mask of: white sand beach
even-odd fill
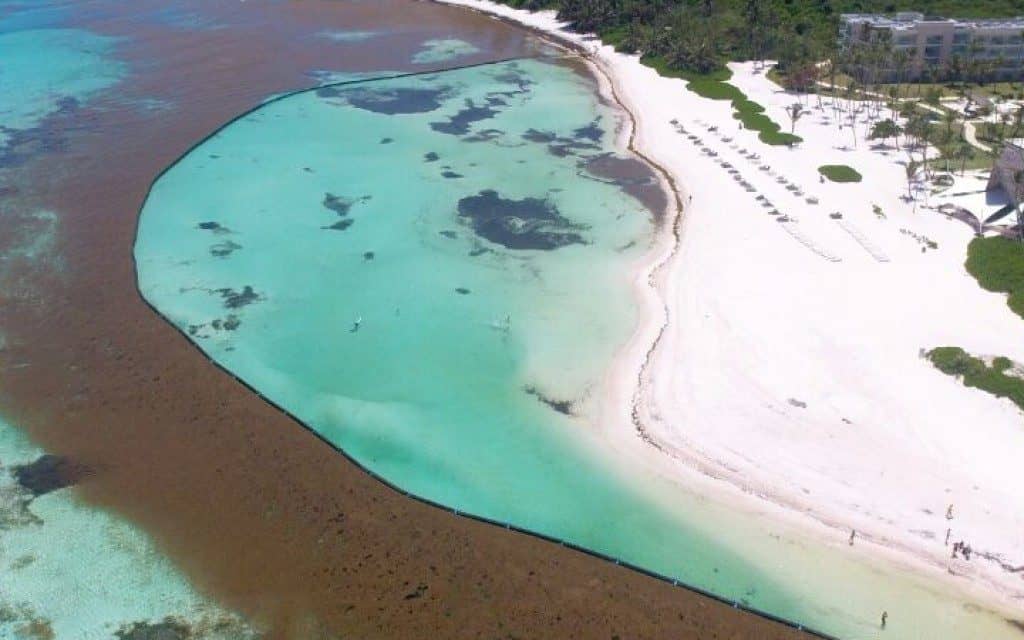
[[[968,173],[950,190],[967,196],[906,202],[905,154],[865,143],[863,122],[856,145],[849,129],[838,130],[827,100],[784,93],[753,63],[733,64],[733,82],[788,131],[787,106],[801,99],[808,111],[795,130],[805,141],[793,148],[766,146],[734,119],[729,102],[704,99],[686,90],[686,81],[668,79],[594,39],[565,31],[551,12],[529,13],[479,0],[443,0],[520,22],[586,47],[636,121],[635,148],[665,170],[678,187],[685,207],[675,235],[669,227],[636,284],[649,318],[621,358],[607,393],[619,403],[607,412],[603,433],[626,458],[677,481],[680,485],[792,523],[845,553],[861,553],[866,561],[901,566],[1009,612],[1024,610],[1024,418],[1016,406],[942,374],[921,354],[937,346],[958,346],[977,356],[1002,355],[1024,363],[1024,321],[1009,310],[1003,295],[985,292],[963,267],[972,228],[923,205],[983,203],[984,176]],[[848,164],[864,175],[861,184],[819,182],[819,165]],[[952,544],[963,541],[972,547],[971,559],[951,558]],[[853,529],[856,545],[846,550]]]

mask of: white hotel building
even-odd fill
[[[877,14],[843,14],[840,18],[840,44],[842,49],[848,51],[856,47],[866,45],[885,36],[891,43],[894,50],[909,52],[909,63],[904,72],[906,79],[918,79],[928,69],[934,78],[948,77],[959,61],[964,74],[970,75],[971,61],[985,61],[990,77],[1008,80],[1024,80],[1024,17],[1001,19],[951,19],[927,17],[923,13],[908,12],[888,16]],[[895,75],[895,70],[889,69],[889,75]]]

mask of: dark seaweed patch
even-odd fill
[[[424,162],[434,162],[439,159],[439,155],[435,152],[428,152],[424,154]]]
[[[472,292],[467,288],[462,287],[458,287],[455,289],[456,293],[463,295],[467,295]]]
[[[232,233],[230,229],[215,221],[205,221],[197,224],[198,229],[211,231],[216,234],[227,234]]]
[[[486,253],[490,252],[490,250],[482,247],[477,247],[479,248],[475,248],[468,252],[469,257],[477,257]]]
[[[92,473],[91,469],[84,465],[60,456],[44,454],[31,463],[14,467],[13,474],[18,484],[27,490],[35,497],[43,495],[59,489],[74,485]]]
[[[251,286],[245,285],[241,291],[236,291],[232,288],[221,288],[216,290],[216,293],[220,294],[224,302],[225,307],[231,309],[241,308],[250,304],[262,300],[261,296],[255,292]]]
[[[229,314],[223,319],[216,319],[211,322],[211,327],[216,330],[234,331],[240,326],[241,322],[240,318],[233,314]]]
[[[387,137],[380,139],[380,144],[389,144],[393,142],[393,138]]]
[[[531,128],[521,135],[525,141],[548,145],[548,152],[552,155],[558,157],[566,157],[582,150],[593,150],[601,148],[596,144],[582,141],[588,139],[584,136],[579,138],[562,137],[551,131],[542,131]]]
[[[535,82],[532,80],[515,65],[510,65],[507,69],[492,75],[495,80],[499,82],[516,86],[515,90],[499,92],[493,92],[488,95],[511,97],[528,93],[531,87]]]
[[[77,114],[80,104],[74,97],[67,96],[58,100],[55,110],[46,116],[38,126],[22,129],[17,129],[0,125],[0,130],[7,138],[3,146],[0,146],[0,168],[20,166],[37,153],[58,153],[67,151],[69,144],[65,134],[68,129],[67,119]]]
[[[533,396],[552,409],[562,414],[571,416],[574,403],[573,401],[561,400],[552,399],[544,394],[538,389],[532,386],[527,386],[523,389],[526,393]]]
[[[500,197],[496,191],[488,189],[476,195],[459,199],[458,210],[460,217],[467,219],[477,235],[510,249],[529,249],[550,250],[572,244],[585,244],[584,238],[578,232],[586,227],[575,224],[564,218],[553,204],[542,198],[508,199]]]
[[[346,216],[357,201],[351,198],[336,195],[326,192],[321,205],[341,216]]]
[[[604,133],[603,129],[599,126],[600,118],[598,117],[586,126],[578,128],[573,131],[573,136],[579,140],[588,140],[595,143],[600,142]]]
[[[350,227],[354,222],[354,220],[347,218],[345,218],[331,225],[320,227],[323,229],[332,230],[343,231]]]
[[[375,253],[372,251],[368,251],[363,253],[363,259],[366,261],[370,261],[374,259],[375,259]]]
[[[326,87],[317,90],[317,95],[325,98],[344,97],[352,106],[371,112],[389,115],[421,113],[427,113],[438,109],[449,92],[448,88],[431,89],[427,88],[351,89],[344,92],[334,88]]]
[[[210,254],[215,257],[222,258],[230,256],[230,254],[237,250],[242,248],[243,246],[232,241],[227,241],[225,242],[215,244],[210,247]]]
[[[123,627],[113,634],[119,640],[190,640],[193,636],[191,628],[183,623],[166,617],[163,622],[153,623],[144,621],[132,623],[129,627]]]
[[[464,177],[463,175],[450,170],[446,170],[441,173],[443,178],[450,179],[456,179]]]
[[[658,182],[655,175],[648,165],[641,161],[633,158],[621,157],[611,153],[597,155],[580,162],[580,165],[588,174],[616,185],[624,192],[635,198],[650,210],[655,220],[660,221],[669,205],[667,195]]]
[[[530,127],[522,136],[522,138],[530,142],[541,143],[547,144],[552,142],[558,138],[556,133],[548,131],[541,131]]]
[[[447,122],[431,122],[429,126],[434,131],[451,135],[463,135],[469,132],[469,127],[472,123],[492,118],[500,112],[488,106],[477,106],[472,100],[468,99],[464,101],[466,106],[454,115],[449,117]]]
[[[457,232],[450,230],[443,230],[438,233],[446,238],[453,239],[457,238]]]
[[[490,128],[463,137],[461,141],[468,142],[486,142],[495,140],[501,137],[504,133],[503,131],[496,129]],[[514,145],[518,147],[522,145]]]

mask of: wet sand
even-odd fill
[[[271,94],[312,83],[304,74],[310,68],[403,70],[419,42],[395,37],[351,46],[297,40],[297,35],[331,28],[360,29],[401,24],[463,37],[487,45],[460,63],[528,54],[534,49],[526,33],[476,14],[431,4],[388,1],[377,3],[228,4],[203,11],[251,27],[210,31],[158,29],[123,46],[128,60],[144,60],[147,68],[116,89],[115,95],[172,101],[175,107],[155,113],[98,102],[50,117],[38,133],[48,144],[27,146],[18,166],[8,167],[0,203],[14,225],[40,225],[28,212],[57,211],[56,243],[49,255],[8,262],[3,271],[0,329],[6,345],[0,353],[0,408],[48,451],[91,470],[78,487],[86,500],[123,515],[150,533],[201,589],[267,627],[273,638],[406,637],[784,638],[802,634],[689,592],[559,546],[452,515],[406,498],[381,484],[214,366],[147,306],[137,293],[131,255],[138,209],[153,177],[207,132]],[[145,30],[97,2],[97,20],[85,26],[110,35]]]

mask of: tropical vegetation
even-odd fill
[[[910,10],[951,17],[1005,17],[1024,13],[1021,0],[816,0],[804,1],[782,0],[498,0],[510,5],[530,9],[555,8],[562,19],[571,23],[577,30],[596,33],[621,50],[641,53],[671,69],[704,75],[722,69],[727,61],[773,59],[798,82],[813,63],[836,58],[838,18],[841,13],[890,12]]]
[[[960,378],[964,385],[980,389],[998,397],[1009,399],[1024,410],[1024,379],[1013,373],[1013,363],[1006,357],[995,357],[990,365],[980,358],[972,356],[959,347],[939,347],[928,352],[927,357],[943,373]]]
[[[1007,303],[1014,312],[1024,318],[1024,254],[1019,243],[1004,237],[988,237],[973,239],[968,247],[968,257],[965,267],[984,289],[995,292],[1008,293]]]
[[[850,183],[861,182],[862,176],[858,171],[846,165],[823,165],[818,168],[819,173],[832,182],[843,183]]]

